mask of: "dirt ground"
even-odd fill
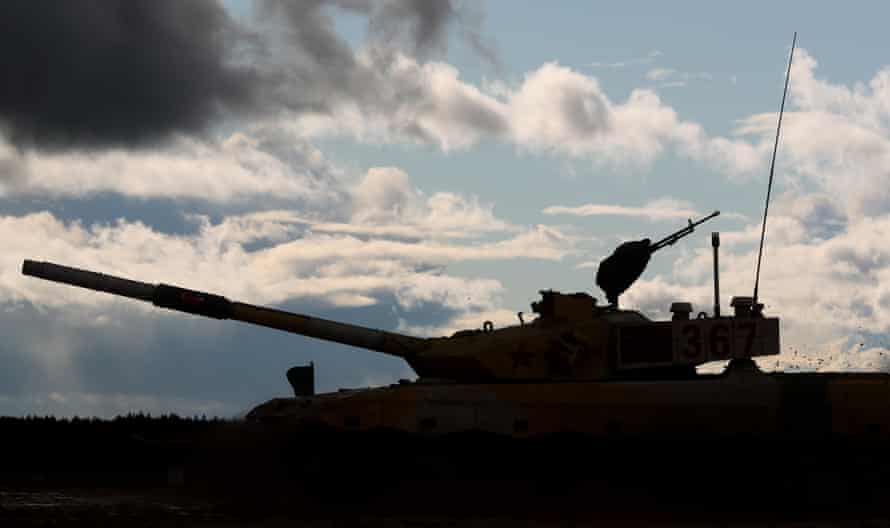
[[[423,439],[390,433],[335,434],[253,429],[242,424],[136,418],[115,423],[99,422],[58,423],[52,420],[0,420],[0,526],[259,526],[393,526],[397,527],[598,526],[890,526],[890,461],[886,437],[752,437],[664,436],[597,438],[568,435],[519,442],[478,434]]]
[[[91,489],[8,490],[0,491],[0,525],[14,527],[47,526],[70,527],[90,526],[229,527],[241,526],[260,527],[391,527],[432,528],[461,526],[487,528],[503,526],[518,527],[576,527],[587,526],[610,527],[656,526],[723,527],[728,528],[761,526],[805,528],[828,527],[890,527],[890,516],[860,515],[852,514],[819,518],[811,515],[774,515],[752,512],[729,512],[702,514],[688,513],[627,512],[623,515],[572,514],[563,516],[556,512],[527,516],[505,513],[495,515],[407,514],[388,514],[379,512],[331,511],[302,515],[298,512],[246,510],[236,505],[217,502],[206,498],[186,497],[168,489],[149,490]]]

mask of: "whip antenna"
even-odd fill
[[[768,185],[762,224],[762,228],[757,262],[753,298],[753,308],[757,310],[758,297],[759,279],[765,235],[767,216],[772,184],[773,184],[775,163],[785,102],[789,83],[791,66],[796,42],[797,32],[794,33],[788,64],[778,120],[773,152],[771,161]]]

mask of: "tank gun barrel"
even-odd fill
[[[418,338],[350,324],[303,315],[266,307],[231,301],[222,296],[165,284],[152,284],[47,262],[24,260],[22,270],[24,275],[149,302],[159,307],[219,319],[231,319],[325,340],[363,348],[404,358],[409,358],[426,347],[426,340]]]
[[[666,246],[673,244],[682,238],[694,232],[695,227],[719,215],[721,211],[716,211],[694,222],[690,218],[688,221],[688,225],[666,237],[650,245],[650,252],[654,252]]]

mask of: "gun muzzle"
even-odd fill
[[[159,307],[220,319],[227,319],[231,317],[231,302],[222,296],[165,284],[155,285],[96,272],[45,262],[25,260],[22,269],[22,274],[52,281],[149,302]]]
[[[149,302],[153,301],[155,286],[147,283],[122,278],[52,263],[29,260],[24,260],[22,268],[22,274],[51,281],[58,282]]]

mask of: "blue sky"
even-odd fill
[[[718,209],[725,213],[682,242],[657,254],[641,281],[626,293],[623,304],[661,318],[673,300],[692,300],[700,310],[710,306],[710,230],[724,232],[723,296],[749,295],[771,145],[792,31],[800,34],[783,134],[761,294],[770,312],[783,317],[783,354],[771,368],[884,368],[890,287],[890,257],[881,246],[890,227],[890,76],[882,27],[887,8],[870,4],[835,6],[798,3],[729,5],[502,1],[425,4],[402,0],[300,3],[231,1],[194,3],[195,9],[160,2],[134,19],[65,6],[62,24],[22,11],[20,23],[71,37],[62,50],[37,31],[7,47],[16,58],[46,47],[44,67],[23,59],[19,74],[44,100],[36,107],[24,92],[0,91],[0,231],[8,242],[0,274],[5,342],[0,348],[0,413],[113,414],[130,410],[231,415],[287,390],[283,372],[293,364],[316,361],[320,389],[379,384],[414,375],[402,362],[366,352],[232,323],[202,320],[20,276],[23,258],[45,259],[138,279],[203,288],[241,300],[408,333],[441,335],[491,319],[507,325],[545,288],[601,294],[592,282],[596,264],[623,240],[665,236],[696,216]],[[154,32],[189,61],[183,69],[171,67]],[[103,25],[119,40],[93,42],[79,28]],[[224,33],[239,49],[209,45]],[[137,116],[125,123],[101,118],[117,113]]]

